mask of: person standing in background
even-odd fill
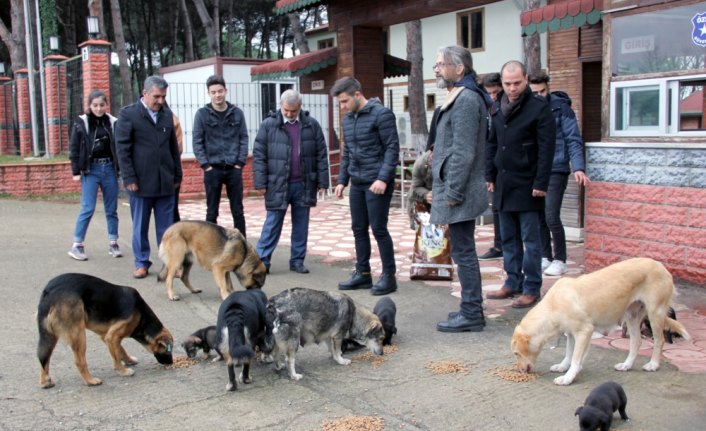
[[[175,190],[180,184],[183,176],[179,151],[172,113],[165,105],[168,84],[162,77],[150,76],[145,80],[140,100],[123,108],[120,112],[116,126],[116,147],[124,184],[130,196],[130,207],[133,224],[132,246],[135,259],[134,278],[146,278],[152,263],[150,259],[150,245],[148,236],[151,214],[154,212],[157,244],[159,246],[165,231],[174,221]]]
[[[89,223],[95,211],[98,190],[101,190],[107,225],[109,245],[108,250],[110,255],[117,258],[123,256],[118,244],[118,228],[119,222],[117,211],[119,188],[118,178],[119,170],[114,137],[114,125],[117,119],[106,112],[107,108],[107,99],[103,90],[92,90],[88,97],[88,111],[77,118],[73,127],[70,142],[70,157],[73,181],[81,181],[81,208],[74,231],[72,246],[68,252],[69,257],[81,261],[87,260],[84,242]]]
[[[354,77],[344,77],[335,82],[330,94],[339,102],[342,111],[346,113],[343,121],[344,145],[341,160],[340,172],[335,192],[336,197],[342,199],[345,187],[350,183],[349,198],[351,214],[351,225],[355,239],[356,267],[350,279],[338,284],[339,290],[370,289],[373,295],[386,295],[397,290],[394,246],[388,228],[389,209],[394,187],[395,172],[399,159],[399,141],[395,117],[392,111],[382,105],[378,98],[367,99],[363,94],[361,84]],[[383,268],[379,281],[373,286],[370,265],[371,247],[369,229],[371,229],[376,240]]]
[[[582,186],[586,186],[590,183],[590,179],[585,173],[585,162],[583,152],[583,143],[575,113],[571,107],[571,100],[565,92],[557,91],[549,93],[549,76],[543,71],[538,71],[531,74],[529,79],[531,90],[548,101],[555,119],[556,131],[556,139],[553,163],[545,205],[545,210],[540,216],[540,231],[542,243],[542,271],[549,276],[561,276],[567,272],[567,254],[565,230],[561,220],[561,208],[570,173],[573,171],[576,182]],[[555,246],[552,251],[552,239]]]
[[[206,84],[208,96],[211,102],[198,110],[195,115],[193,129],[193,144],[194,154],[204,173],[204,181],[207,204],[206,221],[217,224],[222,189],[225,185],[234,226],[246,237],[246,227],[243,204],[243,182],[242,171],[246,163],[248,154],[248,133],[243,111],[226,100],[227,90],[224,79],[217,75],[212,75],[207,80]]]

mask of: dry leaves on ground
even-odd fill
[[[488,370],[489,373],[504,380],[513,382],[517,383],[522,382],[530,382],[535,380],[539,378],[540,374],[535,372],[525,373],[518,370],[513,364],[509,366],[497,366]]]
[[[185,356],[174,355],[172,364],[165,367],[167,369],[176,369],[187,368],[199,362],[199,361],[195,359],[191,359]]]
[[[384,429],[384,421],[382,417],[359,416],[348,416],[337,419],[327,419],[322,424],[322,429],[325,431],[380,431]]]
[[[383,364],[386,360],[386,356],[397,351],[399,347],[395,344],[391,345],[385,346],[383,348],[383,355],[376,355],[369,351],[363,352],[351,358],[355,362],[359,362],[366,361],[371,362],[373,368],[377,368]]]
[[[456,361],[439,361],[437,362],[431,362],[425,365],[425,368],[429,369],[433,374],[442,374],[463,373],[467,373],[468,371],[467,367],[463,363]]]

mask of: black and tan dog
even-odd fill
[[[123,338],[132,337],[152,353],[160,364],[171,364],[173,339],[170,333],[163,325],[137,291],[131,287],[115,285],[93,276],[83,274],[67,273],[52,279],[43,290],[39,303],[37,316],[39,335],[37,354],[41,366],[40,385],[44,388],[54,387],[54,383],[49,374],[50,359],[59,338],[70,346],[74,354],[74,361],[82,378],[87,385],[100,385],[101,380],[91,375],[88,369],[85,356],[86,350],[86,329],[97,333],[107,345],[113,361],[113,367],[120,376],[130,376],[134,374],[133,370],[124,366],[137,364],[137,359],[129,355],[121,345]]]
[[[235,375],[235,367],[242,365],[243,369],[239,380],[247,384],[252,382],[249,371],[251,362],[255,355],[255,347],[266,353],[271,351],[272,334],[271,327],[266,324],[266,309],[267,299],[265,293],[258,289],[252,289],[232,293],[221,303],[218,314],[216,331],[218,337],[217,348],[225,359],[228,372],[228,383],[225,390],[232,391],[237,390],[237,381]]]
[[[157,279],[166,282],[167,293],[170,300],[179,300],[179,296],[174,294],[173,281],[179,269],[183,268],[181,279],[185,286],[194,294],[202,291],[193,287],[189,279],[189,274],[194,261],[207,270],[211,271],[220,290],[221,298],[225,299],[234,289],[228,272],[234,271],[240,282],[246,289],[260,288],[264,285],[266,276],[266,267],[261,261],[254,248],[237,229],[228,229],[215,224],[201,221],[181,221],[170,226],[164,234],[159,250],[159,255],[164,265]]]
[[[304,288],[292,288],[273,296],[269,301],[267,307],[267,320],[272,323],[275,346],[269,359],[274,360],[276,369],[280,369],[285,365],[279,360],[284,356],[289,376],[292,380],[300,380],[303,376],[295,371],[295,359],[299,346],[315,343],[325,342],[333,359],[340,365],[349,365],[351,361],[342,357],[341,346],[346,337],[368,347],[373,354],[383,355],[384,330],[379,318],[366,308],[355,304],[350,297],[342,293],[321,291]]]
[[[580,431],[606,431],[610,430],[614,413],[617,409],[623,421],[629,420],[625,410],[627,402],[627,397],[623,388],[616,382],[610,381],[600,385],[591,391],[585,401],[584,406],[579,407],[575,412],[575,416],[579,416]]]
[[[219,355],[212,361],[223,360],[223,356],[217,347],[217,332],[215,324],[207,327],[199,329],[186,338],[182,344],[182,346],[187,354],[188,358],[194,358],[196,355],[199,349],[202,349],[204,359],[208,359],[210,350],[214,349]]]

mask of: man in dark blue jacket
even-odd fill
[[[138,101],[123,108],[120,112],[115,128],[116,148],[124,184],[130,196],[130,206],[133,224],[132,246],[135,257],[135,269],[133,274],[135,278],[146,278],[150,265],[150,247],[148,235],[151,213],[154,212],[157,243],[159,247],[164,232],[173,223],[174,199],[175,190],[182,182],[182,172],[179,149],[175,132],[172,112],[164,105],[168,85],[165,80],[157,76],[150,76],[145,80],[142,98]]]
[[[567,255],[565,231],[560,216],[563,198],[568,182],[568,178],[573,169],[576,182],[580,185],[585,186],[591,181],[585,174],[585,164],[583,152],[583,143],[575,113],[571,108],[571,100],[567,94],[560,91],[549,93],[549,77],[545,72],[540,70],[531,74],[529,78],[530,86],[534,93],[547,99],[555,119],[556,131],[556,142],[550,180],[545,205],[545,212],[540,215],[540,231],[542,242],[542,269],[545,275],[554,276],[560,276],[567,272]],[[554,253],[552,253],[552,239],[554,243]]]
[[[291,205],[291,239],[290,270],[302,274],[310,273],[304,265],[307,246],[310,207],[315,206],[317,202],[317,192],[328,189],[329,185],[327,148],[323,133],[319,123],[305,111],[301,111],[302,99],[298,92],[290,89],[285,91],[281,97],[281,110],[270,114],[262,123],[255,139],[253,150],[253,169],[255,190],[265,192],[265,204],[267,214],[256,249],[269,274],[272,255],[280,237],[287,209]]]
[[[387,227],[390,204],[394,188],[395,171],[399,158],[399,144],[395,116],[389,109],[384,107],[377,98],[367,99],[363,96],[361,84],[351,76],[337,80],[331,91],[332,96],[336,98],[343,112],[347,112],[343,120],[344,145],[341,160],[341,166],[335,193],[339,199],[343,197],[344,188],[350,183],[349,199],[350,203],[352,228],[355,240],[356,258],[356,267],[350,280],[339,283],[339,289],[344,290],[372,288],[371,293],[375,295],[383,295],[396,291],[397,287],[395,276],[396,272],[393,243]],[[370,227],[377,242],[383,268],[379,281],[373,286],[370,268],[371,245],[369,235]]]
[[[242,170],[246,163],[248,154],[248,135],[246,123],[242,110],[233,105],[226,100],[227,91],[224,79],[220,76],[214,75],[207,79],[206,86],[211,103],[199,109],[195,114],[192,139],[194,155],[204,172],[204,180],[207,204],[206,221],[217,224],[222,187],[225,185],[234,225],[245,237],[246,229],[243,205],[243,193]]]
[[[501,290],[487,293],[487,299],[506,299],[521,294],[511,305],[515,308],[527,308],[539,301],[542,282],[541,259],[541,242],[539,230],[539,218],[544,209],[544,200],[548,187],[554,151],[555,131],[554,120],[546,100],[533,94],[530,90],[525,65],[517,61],[509,61],[500,69],[503,91],[498,95],[495,107],[492,111],[492,126],[488,146],[486,170],[487,191],[494,192],[493,203],[498,209],[503,250],[504,267],[507,277]]]

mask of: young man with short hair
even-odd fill
[[[246,229],[243,205],[243,187],[242,170],[246,163],[248,154],[248,134],[245,118],[242,110],[226,100],[227,90],[224,79],[220,76],[212,75],[206,82],[208,96],[211,102],[198,110],[195,115],[193,127],[193,148],[195,156],[204,173],[204,181],[207,204],[206,221],[217,224],[222,187],[225,186],[230,205],[234,226],[246,237]]]

